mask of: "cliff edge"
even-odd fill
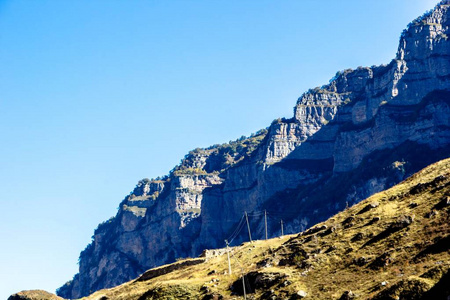
[[[80,255],[79,273],[58,290],[58,295],[67,298],[79,298],[101,289],[116,286],[134,278],[151,268],[172,262],[177,258],[198,256],[204,248],[223,248],[225,239],[233,238],[233,243],[237,244],[249,238],[242,231],[233,234],[245,211],[249,213],[249,222],[256,239],[263,237],[262,211],[266,211],[270,217],[268,224],[269,237],[280,235],[280,221],[283,220],[285,233],[299,232],[376,193],[385,190],[426,166],[448,156],[450,152],[450,0],[441,2],[431,11],[411,22],[401,36],[397,55],[389,64],[341,71],[324,86],[309,90],[300,97],[295,105],[293,117],[277,119],[267,129],[229,143],[191,151],[166,177],[140,180],[136,187],[121,203],[116,216],[98,226],[94,233],[93,240]]]

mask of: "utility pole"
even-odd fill
[[[227,240],[225,240],[225,242],[227,247],[227,251],[228,265],[229,275],[231,275],[232,274],[231,265],[229,251],[229,244]]]
[[[281,236],[283,236],[283,220],[281,220]]]
[[[245,212],[245,215],[248,229],[249,237],[251,243],[252,243],[252,239],[250,229],[248,218],[247,212]]]
[[[265,215],[264,213],[265,221],[265,237],[266,241],[268,239],[267,224],[267,213],[265,209]]]
[[[242,268],[242,278],[243,288],[244,300],[248,299],[246,297],[245,281],[244,276],[245,276]]]

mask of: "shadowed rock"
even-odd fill
[[[426,256],[426,255],[430,255],[439,253],[450,250],[450,235],[443,238],[441,238],[437,239],[433,244],[427,247],[414,257],[413,261],[417,261]]]
[[[287,277],[285,274],[277,273],[268,273],[258,272],[254,271],[256,272],[251,272],[244,275],[244,278],[246,293],[254,293],[258,289],[267,289],[277,284],[281,283],[281,281]],[[233,283],[230,288],[233,293],[239,295],[243,295],[243,281],[241,277]]]
[[[365,247],[372,244],[384,239],[397,232],[407,227],[413,222],[414,218],[413,216],[402,216],[395,222],[391,224],[388,228],[377,235],[364,244],[363,247]]]

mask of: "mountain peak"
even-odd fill
[[[123,200],[115,217],[99,226],[90,245],[81,253],[79,275],[58,290],[58,294],[66,298],[78,298],[100,289],[115,286],[136,277],[147,269],[172,262],[181,257],[197,256],[206,248],[222,248],[225,240],[232,236],[236,245],[246,240],[248,235],[236,229],[242,227],[244,211],[249,213],[249,226],[260,238],[263,231],[260,211],[269,211],[268,236],[279,236],[281,219],[286,233],[300,232],[326,219],[347,207],[396,184],[427,165],[447,157],[450,149],[450,42],[447,37],[449,28],[449,1],[442,1],[437,7],[411,23],[401,36],[397,56],[387,65],[350,69],[339,72],[326,85],[307,91],[297,101],[292,118],[275,120],[268,128],[248,138],[243,137],[233,142],[192,151],[166,176],[157,180],[146,180],[139,182],[134,191]]]

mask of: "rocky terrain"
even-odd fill
[[[197,257],[205,248],[221,248],[240,222],[245,211],[249,212],[251,226],[259,239],[263,234],[261,212],[265,210],[269,213],[268,232],[271,237],[280,235],[280,221],[284,220],[284,233],[300,232],[352,205],[399,182],[427,165],[449,156],[450,150],[450,35],[450,1],[444,0],[434,9],[410,23],[401,36],[397,54],[389,64],[341,71],[325,85],[308,91],[299,98],[294,108],[294,117],[277,119],[268,127],[247,138],[242,138],[229,143],[191,151],[166,177],[140,180],[135,189],[121,202],[116,216],[98,226],[94,233],[93,240],[80,255],[79,273],[58,290],[58,295],[67,298],[79,298],[101,289],[116,286],[134,278],[151,268],[172,262],[181,257]],[[247,239],[245,232],[235,235],[232,246]]]
[[[407,299],[447,299],[450,294],[450,199],[450,159],[445,159],[428,167],[388,190],[376,194],[367,199],[296,235],[281,236],[272,239],[249,242],[227,249],[205,252],[206,257],[185,260],[147,271],[136,279],[114,288],[101,290],[83,299],[88,300],[126,299],[131,300],[160,299],[242,299],[244,288],[247,299]],[[49,295],[45,298],[33,298],[35,290],[11,296],[9,300],[20,299],[56,299]],[[227,250],[230,257],[231,275],[228,266]]]

